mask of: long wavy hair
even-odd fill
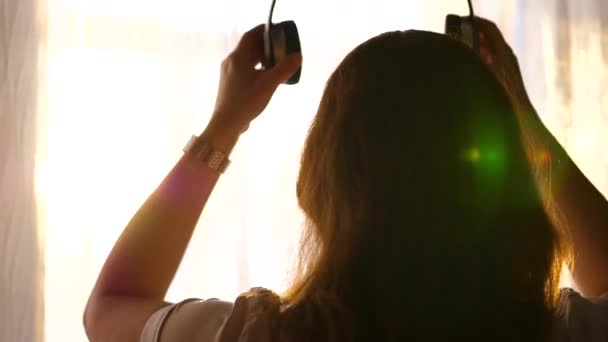
[[[399,31],[382,34],[365,42],[348,54],[329,79],[303,151],[297,189],[299,203],[307,218],[301,248],[299,275],[285,297],[281,318],[282,331],[295,341],[442,341],[446,339],[476,341],[541,341],[548,340],[563,255],[559,234],[553,229],[534,181],[532,168],[526,158],[514,108],[504,90],[492,73],[472,51],[453,39],[439,34],[417,31]]]

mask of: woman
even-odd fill
[[[262,112],[277,87],[300,67],[301,55],[291,55],[270,71],[254,70],[262,54],[262,26],[245,34],[232,54],[224,61],[215,112],[206,130],[132,219],[108,258],[86,307],[85,328],[91,341],[343,341],[442,341],[446,339],[477,341],[605,341],[608,318],[608,304],[599,297],[608,290],[608,205],[545,129],[528,101],[515,58],[494,24],[478,18],[483,47],[480,58],[462,44],[443,35],[416,31],[384,33],[351,51],[330,78],[303,152],[297,188],[299,203],[309,222],[301,248],[300,275],[284,298],[264,289],[254,289],[234,302],[189,300],[175,305],[163,301],[200,214],[224,166],[225,158],[254,118]],[[573,291],[556,289],[561,266],[568,259],[570,246],[574,252],[573,271],[584,295],[597,298],[591,301]]]

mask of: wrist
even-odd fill
[[[228,125],[222,125],[212,120],[204,130],[200,136],[209,142],[213,147],[219,151],[229,154],[237,143],[240,136],[242,132],[240,130]]]

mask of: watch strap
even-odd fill
[[[209,141],[197,136],[193,135],[183,149],[184,153],[190,155],[199,161],[205,164],[213,170],[221,174],[225,172],[231,162],[228,158],[228,154],[224,152],[216,150]]]

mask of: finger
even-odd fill
[[[493,64],[494,60],[494,59],[491,53],[487,48],[483,47],[481,49],[480,47],[479,53],[481,58],[486,64],[491,65]]]
[[[498,47],[506,43],[498,26],[493,22],[484,18],[478,17],[474,17],[474,22],[476,30],[480,33],[480,38],[483,34],[483,41],[492,51],[496,51]]]
[[[256,63],[260,61],[263,55],[264,43],[264,32],[265,24],[260,24],[245,33],[244,33],[236,47],[234,53],[236,57],[242,59],[250,63]]]
[[[277,86],[281,83],[287,80],[301,67],[302,63],[302,53],[293,53],[286,56],[280,63],[276,65],[271,69],[267,71],[263,72],[263,77],[262,75],[263,82],[267,83],[270,85],[275,85]]]
[[[263,40],[263,35],[265,24],[259,24],[243,34],[238,44],[237,49],[241,47],[246,48]]]
[[[473,21],[478,27],[483,29],[483,31],[484,31],[491,34],[500,32],[497,26],[494,22],[482,17],[474,16]],[[470,17],[467,17],[467,20],[470,20]]]
[[[470,16],[462,16],[462,20],[468,23],[473,23],[480,34],[483,33],[485,38],[490,38],[496,35],[496,34],[500,34],[500,31],[495,23],[487,19],[478,16],[474,16],[472,20]]]

